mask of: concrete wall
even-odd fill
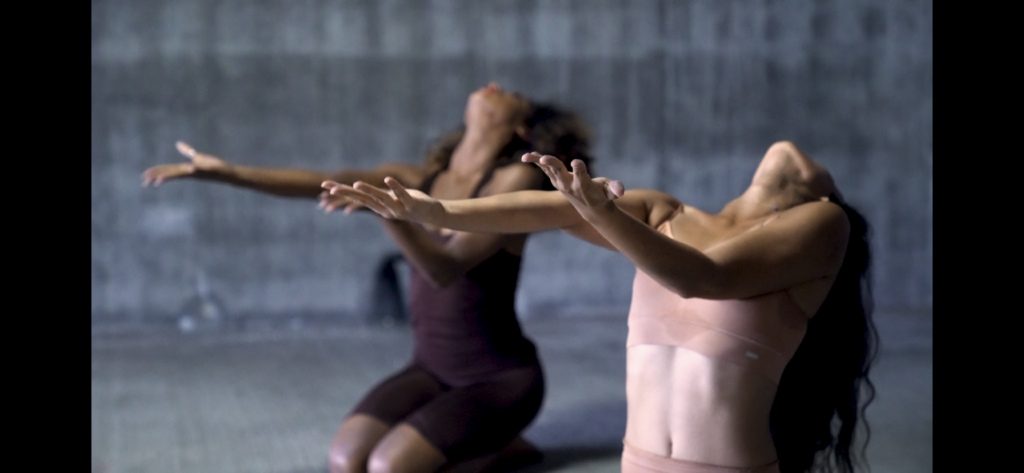
[[[492,79],[536,99],[555,102],[585,115],[597,135],[595,173],[623,180],[628,188],[655,187],[713,212],[744,189],[765,149],[775,140],[790,139],[832,170],[842,191],[874,224],[876,301],[881,308],[930,309],[932,301],[932,2],[911,0],[803,1],[331,1],[93,0],[92,7],[92,321],[145,320],[173,315],[195,294],[198,271],[232,314],[334,313],[341,317],[365,313],[371,281],[366,274],[393,246],[371,216],[321,215],[314,201],[277,199],[242,190],[196,182],[173,182],[156,189],[140,188],[140,173],[150,165],[181,160],[173,141],[184,138],[201,150],[243,164],[315,168],[370,167],[382,161],[418,162],[431,138],[459,123],[467,94]],[[534,236],[527,251],[519,299],[522,315],[620,310],[628,305],[633,270],[626,258],[555,233]]]

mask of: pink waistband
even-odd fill
[[[660,456],[634,447],[623,441],[624,446],[622,458],[622,473],[780,473],[778,461],[763,466],[748,468],[741,468],[712,465],[681,460]]]

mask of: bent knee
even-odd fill
[[[387,425],[373,418],[356,413],[345,421],[331,442],[328,459],[331,473],[365,473],[367,469],[367,461],[372,451],[389,429]]]
[[[332,443],[329,454],[329,469],[330,473],[366,473],[369,454],[369,448],[351,445],[350,443],[342,441],[336,441]]]
[[[424,455],[406,451],[394,451],[394,450],[383,452],[378,449],[371,454],[366,464],[368,473],[416,473],[431,472],[435,471],[444,464],[444,459],[439,459],[432,455]]]
[[[414,427],[404,424],[400,424],[389,432],[374,448],[370,454],[367,463],[367,470],[371,473],[427,473],[434,472],[446,462],[444,454],[420,434]]]
[[[329,469],[330,473],[366,473],[367,460],[365,456],[359,458],[347,452],[342,452],[332,449],[329,458]]]
[[[367,473],[403,473],[405,470],[397,457],[378,453],[374,453],[369,459],[367,463]]]

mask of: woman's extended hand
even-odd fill
[[[624,194],[624,187],[620,181],[600,177],[591,179],[583,162],[579,160],[574,160],[570,163],[573,169],[570,173],[558,158],[533,152],[522,155],[522,161],[537,164],[549,178],[556,189],[562,192],[577,210],[585,218],[604,207],[610,201],[616,199]]]
[[[319,196],[319,202],[318,207],[322,209],[328,214],[342,208],[345,214],[349,214],[360,209],[366,207],[348,197],[341,195],[332,195],[326,186],[328,183],[335,184],[334,181],[326,181],[323,186],[325,189]]]
[[[321,206],[331,211],[344,205],[347,214],[359,206],[365,206],[385,218],[406,220],[437,225],[446,211],[439,201],[420,191],[407,189],[392,177],[386,177],[384,181],[391,191],[384,190],[360,181],[350,186],[331,181],[325,181],[321,186],[329,191],[329,196],[321,199]]]
[[[190,160],[189,162],[159,165],[148,169],[142,174],[143,181],[142,185],[147,186],[151,184],[156,187],[166,180],[192,176],[204,172],[215,172],[227,170],[230,166],[227,162],[211,155],[197,153],[195,149],[185,142],[179,141],[175,143],[179,152]]]

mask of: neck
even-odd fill
[[[740,221],[761,218],[812,201],[826,198],[831,193],[837,192],[834,183],[826,170],[801,154],[792,152],[774,152],[770,150],[763,159],[752,179],[751,184],[743,194],[726,205],[718,215]]]
[[[729,218],[735,221],[742,221],[760,218],[775,213],[780,208],[777,195],[760,186],[751,186],[741,195],[727,204],[717,215]]]
[[[810,200],[805,190],[794,182],[789,180],[780,179],[767,183],[756,183],[751,185],[742,195],[730,202],[719,212],[719,216],[727,217],[737,221],[757,219],[794,207]]]
[[[509,141],[514,133],[513,130],[494,127],[484,129],[467,127],[462,139],[453,151],[449,169],[458,169],[472,172],[491,165],[499,158],[498,154]]]

